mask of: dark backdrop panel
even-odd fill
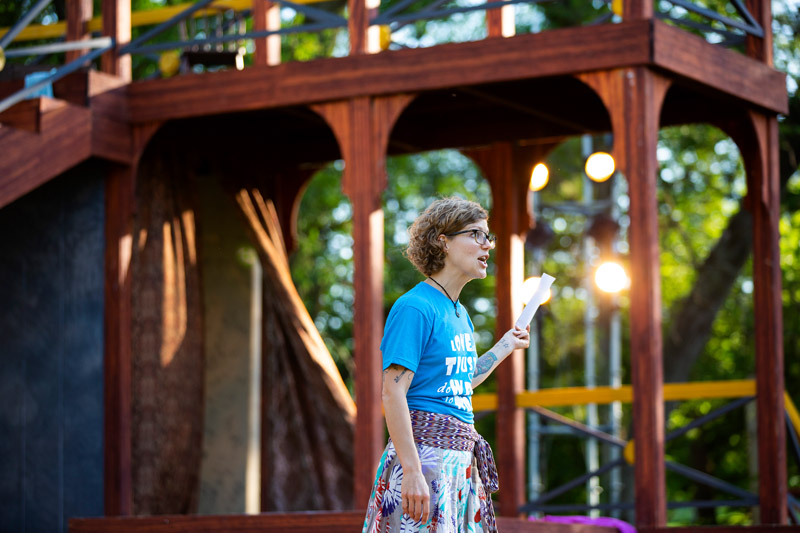
[[[104,186],[101,165],[89,162],[79,166],[10,205],[0,210],[0,531],[64,531],[69,517],[103,515],[103,322]]]

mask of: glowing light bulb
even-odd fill
[[[532,170],[529,189],[534,192],[542,190],[547,184],[549,180],[549,171],[546,165],[542,163],[538,163]]]
[[[528,278],[524,282],[522,288],[522,294],[523,300],[526,304],[533,295],[537,289],[541,280],[541,276],[536,276]],[[542,303],[543,305],[551,300],[552,292],[549,288],[546,295],[546,297]]]
[[[609,293],[617,293],[628,287],[630,282],[625,271],[622,266],[615,262],[608,261],[599,266],[595,273],[595,282],[597,286],[601,291]]]
[[[585,166],[585,170],[590,179],[596,182],[603,182],[612,176],[615,170],[615,162],[613,158],[610,154],[603,152],[595,152],[587,160]]]

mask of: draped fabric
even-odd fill
[[[325,345],[296,290],[290,274],[288,259],[276,215],[271,202],[265,201],[257,190],[241,190],[235,197],[253,235],[263,268],[263,293],[262,440],[262,511],[331,510],[348,509],[352,507],[353,433],[355,406]]]
[[[134,225],[132,267],[132,474],[134,514],[184,514],[196,511],[202,444],[204,367],[201,281],[197,257],[195,214],[186,192],[191,190],[181,162],[168,143],[157,143],[155,151],[143,159],[138,178],[136,195],[137,213]]]

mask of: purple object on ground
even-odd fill
[[[604,517],[594,518],[583,516],[555,516],[547,515],[541,519],[530,518],[531,521],[539,521],[556,523],[575,524],[587,524],[605,527],[615,527],[621,533],[636,533],[636,529],[631,525],[619,519]]]

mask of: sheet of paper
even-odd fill
[[[542,274],[539,285],[520,315],[515,324],[518,328],[525,329],[531,322],[533,317],[539,306],[543,303],[547,296],[547,294],[555,278],[547,274]]]

